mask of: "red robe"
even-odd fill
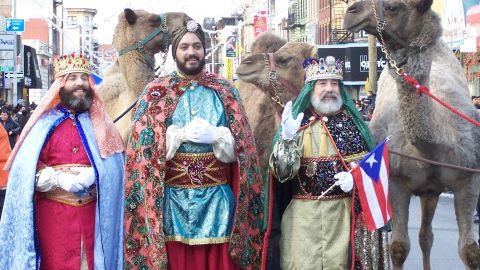
[[[82,238],[89,269],[94,269],[93,251],[94,247],[95,215],[95,209],[96,203],[94,202],[81,206],[73,206],[44,198],[42,192],[35,192],[35,225],[40,249],[41,261],[40,270],[69,269],[80,269],[81,259],[81,246]],[[68,164],[78,164],[91,165],[79,134],[71,119],[66,119],[56,128],[41,151],[37,168]]]

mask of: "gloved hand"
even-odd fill
[[[216,132],[216,127],[211,124],[206,120],[198,117],[195,117],[189,124],[184,127],[187,140],[196,143],[200,143],[211,144],[215,143],[218,139]]]
[[[292,101],[289,101],[285,106],[282,115],[281,125],[282,127],[282,131],[281,135],[283,139],[288,140],[292,140],[295,138],[297,130],[299,129],[302,120],[304,115],[303,112],[298,114],[298,115],[296,119],[293,118],[292,111]]]
[[[58,174],[58,182],[57,182],[59,187],[69,192],[77,192],[84,189],[84,186],[80,183],[79,183],[77,175],[70,173],[64,172],[62,172]]]
[[[334,178],[339,180],[336,181],[336,185],[340,186],[341,190],[345,192],[350,192],[353,188],[353,177],[351,173],[349,172],[341,172],[336,174],[335,173]]]
[[[95,183],[95,175],[94,168],[92,167],[74,167],[70,169],[73,171],[78,172],[77,177],[77,182],[81,185],[83,186],[82,190],[88,188],[93,184]]]
[[[48,181],[56,172],[52,167],[46,167],[42,169],[38,177],[37,182],[40,183],[44,183]]]

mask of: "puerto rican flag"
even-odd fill
[[[352,174],[357,187],[360,201],[365,217],[368,229],[373,231],[386,225],[391,217],[391,209],[389,199],[388,187],[389,183],[389,172],[388,149],[387,140],[384,141],[378,145],[359,162],[357,166],[352,169]]]

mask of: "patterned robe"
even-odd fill
[[[164,185],[166,165],[166,129],[179,100],[192,82],[181,78],[175,72],[169,76],[156,79],[145,88],[137,105],[133,121],[133,127],[128,139],[127,149],[125,229],[125,268],[167,269],[167,258],[163,225]],[[251,132],[237,91],[227,80],[219,79],[216,75],[204,73],[196,83],[217,91],[222,101],[230,129],[235,141],[237,162],[231,166],[232,181],[231,186],[236,198],[235,216],[229,243],[229,253],[234,262],[246,269],[259,269],[262,263],[263,236],[264,184],[261,180],[256,152]]]

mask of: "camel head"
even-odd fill
[[[273,54],[273,59],[279,79],[282,78],[290,83],[296,91],[295,93],[290,93],[281,82],[277,81],[278,86],[277,90],[282,98],[282,102],[289,100],[294,99],[303,86],[304,84],[304,71],[302,65],[305,58],[317,56],[317,49],[316,47],[306,43],[288,42],[274,53]],[[245,58],[236,70],[237,74],[241,80],[254,84],[263,91],[268,93],[270,84],[269,73],[272,66],[267,55],[262,53],[263,54],[255,54]]]
[[[116,50],[120,51],[140,42],[156,30],[159,29],[164,22],[159,14],[150,13],[143,10],[134,10],[126,8],[119,16],[113,39],[113,44]],[[182,26],[186,18],[190,18],[185,13],[177,12],[167,12],[165,15],[167,23],[168,37],[166,37],[165,32],[160,32],[144,45],[144,50],[149,54],[153,56],[154,54],[165,50],[169,43],[165,42],[170,40],[164,38],[169,38],[174,30]]]
[[[430,8],[434,0],[373,0],[376,12],[379,19],[383,13],[385,24],[385,29],[382,33],[385,44],[388,48],[395,50],[408,47],[417,48],[430,45],[441,37],[442,31],[439,18]],[[344,20],[344,27],[351,32],[358,32],[363,30],[370,34],[375,35],[380,42],[380,36],[377,30],[377,23],[372,3],[372,0],[358,1],[347,8]]]

